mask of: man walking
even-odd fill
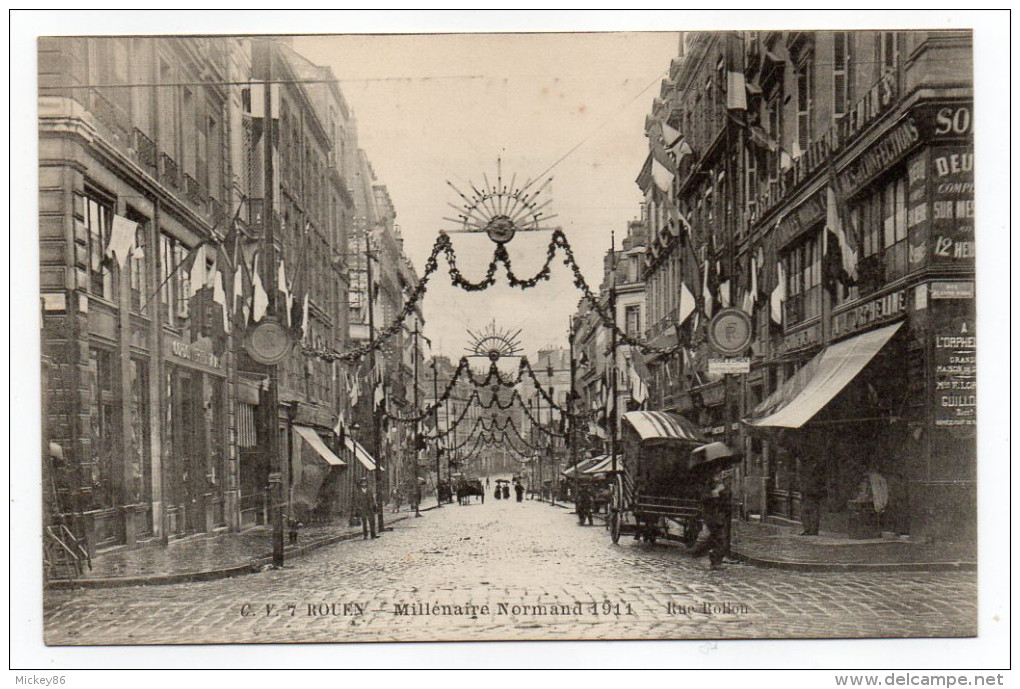
[[[422,497],[421,479],[416,479],[411,491],[411,499],[416,518],[421,517],[420,510],[420,504]]]
[[[363,478],[358,481],[358,489],[355,493],[354,498],[354,509],[356,514],[361,521],[363,530],[363,540],[367,540],[370,532],[373,539],[378,538],[376,531],[376,503],[373,493],[369,491],[367,479]]]

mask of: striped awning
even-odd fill
[[[607,473],[613,470],[613,455],[606,455],[597,458],[598,462],[583,472],[586,475],[598,475]],[[623,469],[624,456],[621,454],[616,454],[616,468],[618,471]]]
[[[591,467],[601,459],[601,457],[591,457],[593,458],[582,459],[576,464],[562,471],[562,475],[567,476],[572,476],[577,471],[583,472],[587,469]]]
[[[672,440],[689,441],[701,443],[705,442],[699,431],[690,421],[679,415],[660,411],[634,411],[623,414],[623,418],[630,424],[637,433],[642,441],[649,440]]]
[[[349,435],[345,435],[344,441],[346,449],[369,471],[374,471],[377,467],[374,459],[366,449]]]

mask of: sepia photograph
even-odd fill
[[[738,12],[686,23],[680,11],[648,30],[347,31],[337,20],[282,32],[267,16],[258,30],[172,31],[142,16],[134,31],[56,31],[32,36],[33,119],[37,239],[25,236],[26,270],[38,281],[38,374],[24,383],[37,391],[40,465],[21,459],[41,503],[22,529],[40,569],[25,576],[40,595],[41,654],[65,647],[414,642],[841,640],[978,640],[993,622],[979,613],[978,539],[1006,525],[987,522],[978,464],[1008,468],[1008,459],[978,452],[978,251],[977,223],[989,211],[976,198],[975,29],[901,12],[885,27],[876,13],[860,26],[825,13],[807,25],[794,14],[765,13],[758,29]],[[1009,368],[982,356],[983,373],[999,377]]]

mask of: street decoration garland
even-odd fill
[[[510,256],[504,244],[497,244],[492,258],[481,281],[472,281],[466,278],[457,266],[456,253],[448,234],[440,231],[425,265],[423,274],[394,320],[376,334],[366,343],[346,352],[341,352],[325,346],[316,347],[306,344],[302,346],[303,355],[329,361],[358,362],[372,350],[377,350],[398,332],[424,295],[429,281],[438,268],[440,253],[445,257],[452,284],[466,291],[476,292],[484,290],[494,285],[496,272],[501,264],[505,268],[509,285],[523,290],[536,287],[539,282],[550,280],[551,265],[560,249],[564,252],[563,264],[572,270],[574,285],[581,291],[604,326],[614,331],[623,344],[635,347],[647,355],[670,355],[682,349],[680,344],[666,348],[651,347],[620,329],[613,318],[604,309],[584,278],[565,233],[560,229],[555,229],[547,247],[545,263],[536,274],[528,278],[521,278],[514,272]]]

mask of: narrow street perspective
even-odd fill
[[[977,351],[972,30],[826,29],[472,34],[42,36],[38,42],[39,228],[42,423],[41,456],[44,639],[50,645],[488,640],[881,638],[972,637],[978,633]]]

